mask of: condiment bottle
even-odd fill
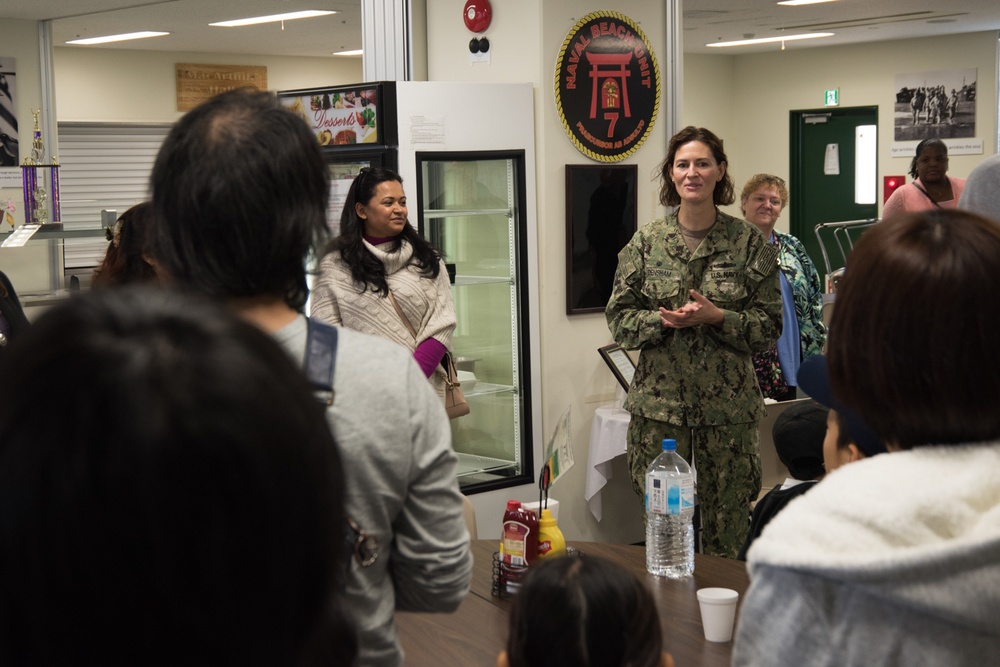
[[[517,567],[526,567],[537,558],[538,538],[538,521],[534,512],[521,506],[520,500],[509,500],[503,517],[502,546],[503,560],[505,564]]]
[[[550,510],[546,508],[542,510],[539,522],[538,545],[538,559],[566,555],[566,546],[565,539],[561,531],[558,527],[555,519]]]

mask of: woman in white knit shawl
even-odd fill
[[[449,281],[440,252],[418,233],[407,219],[407,203],[400,176],[390,169],[367,168],[361,171],[350,187],[341,219],[341,235],[332,240],[320,264],[320,272],[312,293],[311,316],[332,324],[387,338],[412,350],[415,359],[440,395],[444,400],[445,376],[441,361],[451,345],[456,319]],[[393,299],[408,321],[410,328],[401,318],[393,304]]]

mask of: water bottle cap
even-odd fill
[[[662,449],[665,451],[676,451],[676,440],[672,439],[663,439],[662,444]]]

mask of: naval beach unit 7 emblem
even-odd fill
[[[579,21],[568,34],[560,50],[555,75],[556,104],[564,129],[578,150],[592,159],[603,162],[616,162],[626,158],[636,151],[648,135],[658,115],[661,90],[660,74],[655,57],[642,30],[629,18],[617,12],[598,11],[589,14]]]

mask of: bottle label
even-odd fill
[[[678,515],[687,510],[693,510],[694,504],[694,493],[693,480],[691,476],[677,477],[669,477],[653,473],[649,473],[646,480],[646,510],[648,514]]]
[[[505,562],[511,565],[520,566],[526,566],[526,546],[529,532],[529,528],[524,524],[512,521],[504,522],[503,531],[503,557]]]
[[[550,540],[540,540],[538,546],[538,554],[540,557],[545,555],[549,553],[552,548],[552,544]]]

